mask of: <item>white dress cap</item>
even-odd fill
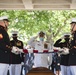
[[[64,33],[64,36],[68,35],[69,36],[72,34],[70,33]]]
[[[6,16],[1,16],[0,19],[1,21],[5,21],[9,22],[8,17]]]
[[[3,19],[8,19],[8,17],[7,16],[3,16]]]
[[[0,20],[3,20],[3,17],[0,17]]]
[[[76,18],[72,18],[71,23],[76,22]]]
[[[6,16],[2,16],[1,15],[0,20],[8,19],[8,17]]]
[[[12,31],[12,36],[14,34],[18,34],[18,31]]]

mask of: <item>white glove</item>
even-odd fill
[[[23,50],[24,49],[17,48],[17,49],[20,53],[24,53]]]
[[[61,54],[67,55],[68,53],[69,55],[69,49],[67,48],[63,48],[63,52]]]
[[[18,54],[20,54],[19,50],[18,52],[18,47],[13,46],[11,52],[17,55]]]
[[[29,53],[33,53],[33,48],[31,48],[29,49],[28,50]]]
[[[59,47],[55,47],[52,49],[59,51],[63,51],[63,49]]]
[[[24,62],[21,62],[21,65],[24,65]]]

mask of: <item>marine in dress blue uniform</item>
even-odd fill
[[[20,75],[21,73],[21,61],[22,63],[24,58],[23,55],[25,54],[19,53],[20,54],[15,54],[11,52],[11,59],[12,57],[10,68],[10,75]],[[13,40],[10,41],[11,43],[12,48],[14,46],[15,46],[21,49],[23,49],[23,42],[19,40],[18,40],[17,36],[18,37],[17,33],[18,35],[18,31],[12,31],[12,36]]]
[[[73,18],[70,24],[71,25],[71,29],[72,39],[70,45],[71,45],[70,48],[69,59],[69,63],[68,61],[70,69],[69,70],[71,71],[71,75],[76,75],[76,59],[75,61],[76,55],[76,18]]]
[[[11,49],[9,36],[7,32],[7,28],[9,24],[8,23],[9,21],[7,16],[2,16],[4,17],[0,17],[0,75],[7,75],[7,73],[10,62],[11,59],[10,58]]]
[[[61,57],[60,66],[61,64],[61,71],[62,75],[70,75],[69,67],[68,63],[69,59],[69,54],[66,55],[62,54]],[[59,39],[55,42],[54,46],[56,47],[65,48],[63,47],[67,48],[70,48],[70,42],[69,44],[70,36],[69,34],[64,34],[64,37],[63,35],[64,42],[62,42],[62,39]]]

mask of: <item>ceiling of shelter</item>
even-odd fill
[[[45,10],[58,9],[76,9],[76,0],[0,0],[0,10],[7,9],[7,10],[10,9],[16,9],[14,10],[19,9],[22,10],[20,9],[27,10]]]

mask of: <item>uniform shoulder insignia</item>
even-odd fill
[[[17,43],[17,46],[21,46],[21,42],[19,40]]]
[[[1,35],[0,33],[0,39],[4,38],[3,37],[2,33]]]

